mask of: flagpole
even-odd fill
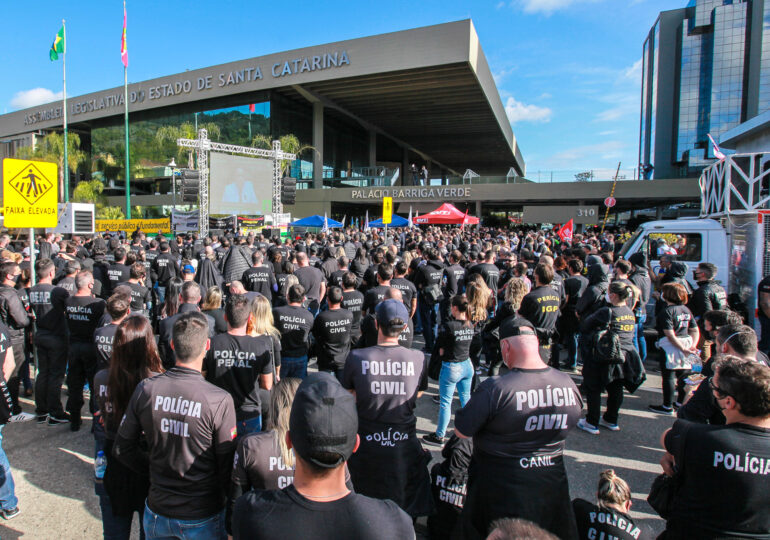
[[[67,45],[65,20],[63,18],[62,22],[64,46],[63,51],[63,123],[64,147],[63,151],[64,185],[63,202],[67,202],[69,195],[69,177],[68,154],[68,136],[67,113],[66,75],[66,55]]]
[[[126,201],[126,219],[131,219],[130,190],[130,163],[129,156],[130,152],[129,141],[128,99],[127,82],[127,63],[124,63],[124,112],[125,134],[125,179]],[[124,12],[124,16],[126,11],[126,4],[125,0],[123,2]],[[127,42],[125,46],[127,50]]]

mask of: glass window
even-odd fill
[[[648,259],[656,261],[660,260],[660,256],[666,254],[674,256],[677,260],[686,261],[700,261],[702,253],[702,235],[699,233],[650,233],[648,237],[650,241],[648,245]]]

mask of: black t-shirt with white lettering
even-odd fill
[[[130,277],[130,269],[127,265],[120,263],[112,263],[107,270],[109,281],[109,290],[112,291],[120,284],[128,281]]]
[[[404,278],[393,278],[391,281],[390,286],[401,291],[403,302],[407,308],[407,309],[411,314],[412,301],[417,295],[417,290],[412,282]]]
[[[204,369],[206,373],[206,380],[229,392],[233,399],[237,420],[240,421],[261,415],[261,402],[259,394],[259,375],[270,375],[274,372],[271,360],[272,342],[270,336],[236,336],[229,333],[217,334],[212,340],[204,361]]]
[[[664,330],[673,330],[677,337],[685,337],[689,335],[688,330],[698,326],[690,309],[683,305],[671,305],[665,307],[656,317],[656,328],[662,338]]]
[[[469,359],[470,348],[474,333],[474,329],[472,325],[466,321],[460,321],[451,319],[443,323],[439,331],[437,339],[438,347],[443,350],[442,361],[446,362],[457,363],[462,362]]]
[[[252,489],[265,490],[282,489],[293,483],[294,475],[294,468],[285,464],[281,452],[276,432],[271,430],[247,434],[238,442],[233,465],[232,483],[240,487],[240,491],[244,493]]]
[[[474,266],[469,269],[468,274],[473,274],[477,273],[481,275],[488,287],[494,292],[495,294],[498,288],[498,283],[500,276],[500,271],[498,267],[491,263],[485,263],[481,263]]]
[[[361,322],[361,335],[355,348],[363,348],[377,345],[378,337],[378,330],[375,323],[375,316],[370,314],[365,316]],[[400,346],[411,349],[414,337],[414,323],[412,319],[409,319],[406,326],[399,335],[398,341]]]
[[[625,305],[620,306],[608,306],[600,308],[585,319],[581,321],[580,330],[582,334],[589,335],[602,329],[606,328],[609,322],[612,329],[618,336],[622,347],[628,349],[633,347],[636,320],[633,311]]]
[[[467,492],[468,469],[471,461],[472,451],[472,439],[459,439],[456,434],[452,434],[442,450],[441,454],[445,461],[433,465],[431,472],[431,489],[436,507],[436,513],[428,518],[428,525],[430,538],[452,538],[460,515],[464,506]]]
[[[353,313],[346,309],[322,311],[315,319],[312,331],[315,340],[318,363],[318,369],[323,370],[334,371],[343,367],[351,346],[351,329],[353,321]]]
[[[139,283],[127,281],[119,284],[119,286],[124,286],[129,288],[131,292],[131,301],[130,308],[132,312],[139,313],[145,313],[152,307],[152,295],[150,289]]]
[[[287,305],[273,309],[274,324],[281,334],[281,348],[283,357],[300,357],[308,354],[308,339],[309,333],[313,326],[314,317],[305,307]]]
[[[354,335],[359,332],[361,323],[364,296],[359,290],[353,290],[351,291],[344,291],[341,307],[350,311],[353,315],[352,331]]]
[[[65,300],[66,318],[70,336],[70,342],[92,342],[95,330],[99,327],[99,323],[105,310],[106,303],[103,299],[96,298],[89,296],[71,296]]]
[[[713,538],[733,535],[752,538],[765,538],[770,536],[770,513],[767,508],[770,496],[770,430],[738,423],[719,426],[689,423],[678,419],[664,439],[666,450],[673,455],[678,466],[685,476],[675,498],[668,526],[693,531],[692,538]]]
[[[111,323],[96,329],[93,338],[96,350],[97,362],[97,369],[103,369],[109,366],[112,353],[114,340],[117,329],[119,325]]]
[[[66,336],[65,302],[69,295],[65,289],[49,284],[39,284],[31,287],[28,295],[31,307],[35,315],[36,323],[36,334],[40,335],[47,334],[62,337]]]
[[[382,423],[403,425],[416,423],[415,412],[417,393],[427,388],[427,373],[423,352],[398,346],[377,346],[352,350],[346,361],[342,381],[343,388],[356,391],[356,402],[359,418]]]
[[[576,385],[568,375],[552,368],[536,369],[520,369],[516,368],[502,376],[488,378],[480,385],[464,408],[456,412],[455,428],[465,436],[472,436],[474,441],[474,455],[508,458],[518,458],[539,455],[561,456],[567,432],[574,428],[581,416],[582,400]]]
[[[246,290],[256,292],[264,296],[271,302],[273,293],[277,288],[277,284],[275,276],[270,268],[266,266],[248,268],[242,276],[241,280]]]
[[[390,287],[383,285],[378,285],[368,290],[365,295],[363,308],[365,312],[370,313],[374,312],[375,307],[383,300]]]
[[[96,393],[96,398],[97,410],[102,419],[106,437],[114,441],[117,426],[111,425],[109,427],[112,429],[108,429],[108,415],[112,412],[112,405],[108,398],[109,367],[103,367],[94,375],[94,390]]]
[[[596,540],[600,539],[613,540],[639,540],[644,538],[639,527],[635,525],[631,517],[624,513],[605,507],[601,507],[586,500],[578,498],[572,501],[580,540]]]
[[[321,502],[304,498],[292,485],[282,490],[252,491],[239,498],[234,509],[232,529],[234,539],[265,540],[281,540],[293,538],[379,540],[401,540],[414,538],[415,534],[411,518],[392,501],[375,499],[352,492],[338,500]]]
[[[150,485],[147,504],[153,512],[172,519],[190,520],[207,518],[221,511],[224,507],[232,470],[232,460],[235,447],[236,421],[232,398],[228,392],[205,381],[200,372],[187,368],[176,366],[160,375],[141,381],[130,400],[118,431],[113,452],[126,466],[137,471],[146,470],[149,461]],[[139,440],[143,433],[146,438],[149,452],[140,451]]]

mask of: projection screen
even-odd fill
[[[210,214],[264,215],[272,212],[272,187],[273,161],[269,159],[240,156],[211,152],[209,157],[210,177],[210,199],[209,210]]]

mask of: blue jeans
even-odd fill
[[[460,400],[461,407],[464,407],[470,398],[471,388],[471,383],[474,373],[474,368],[469,358],[464,361],[455,363],[442,362],[439,378],[440,405],[436,433],[440,438],[444,436],[451,417],[451,405],[455,390],[457,388]]]
[[[157,293],[158,297],[158,304],[161,308],[162,307],[165,301],[165,299],[166,287],[162,287],[158,285],[156,288]]]
[[[9,461],[5,452],[2,448],[2,442],[3,438],[2,431],[3,426],[0,424],[0,508],[3,510],[12,510],[18,506],[18,500],[15,494],[15,486]]]
[[[646,341],[644,337],[644,324],[646,320],[646,313],[643,313],[640,318],[636,323],[635,327],[634,340],[634,346],[639,354],[643,363],[646,359],[647,355],[647,346]]]
[[[426,352],[431,353],[434,346],[438,328],[438,321],[439,305],[420,298],[418,303],[421,317],[423,334],[425,342]]]
[[[280,375],[281,379],[288,377],[295,377],[301,379],[307,378],[307,372],[308,356],[306,355],[299,357],[281,357]]]
[[[165,517],[154,513],[146,504],[143,519],[145,533],[147,540],[170,540],[174,539],[185,540],[224,540],[228,537],[225,528],[225,509],[216,514],[205,518],[189,520],[184,520]]]
[[[567,362],[566,367],[569,369],[575,369],[577,365],[578,354],[578,350],[579,332],[571,332],[566,335],[567,357]]]
[[[237,438],[244,436],[251,433],[260,432],[262,429],[262,420],[261,415],[237,422]]]

